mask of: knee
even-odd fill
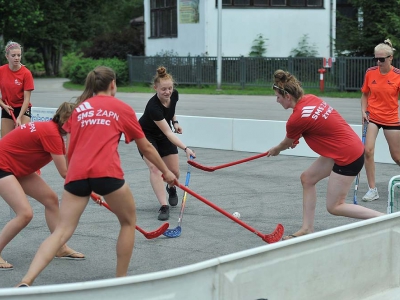
[[[24,226],[24,227],[28,225],[33,218],[33,212],[30,208],[29,210],[25,210],[16,214],[16,218],[19,220],[20,224]]]
[[[46,201],[42,203],[45,203],[45,207],[46,209],[57,210],[59,209],[59,202],[58,197],[56,193],[53,192],[46,195]]]
[[[161,174],[161,173],[157,167],[153,165],[152,164],[149,168],[150,174],[152,176],[156,175],[157,176]]]
[[[311,179],[311,177],[306,173],[308,172],[303,172],[300,177],[300,180],[303,187],[306,186],[315,185],[315,184]]]
[[[338,214],[337,210],[335,209],[337,208],[336,205],[327,205],[326,207],[328,212],[333,215],[337,216]]]
[[[373,159],[374,155],[374,148],[365,148],[365,159]]]
[[[400,166],[400,155],[398,154],[392,154],[391,156],[393,160],[396,164]]]

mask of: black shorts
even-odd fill
[[[81,197],[85,197],[91,195],[92,191],[102,196],[109,194],[117,190],[123,186],[125,182],[125,179],[120,179],[109,177],[104,177],[100,178],[91,178],[80,180],[72,181],[65,185],[64,184],[64,189],[74,195]]]
[[[14,175],[13,173],[5,171],[0,169],[0,179],[5,177],[7,176]]]
[[[378,127],[378,131],[381,127],[384,130],[400,130],[400,126],[396,125],[397,126],[390,126],[384,125],[374,122],[371,121],[369,122],[374,124]]]
[[[1,118],[10,119],[12,120],[12,116],[9,114],[3,109],[2,108],[1,114]],[[15,107],[13,111],[13,112],[16,119],[19,115],[21,110],[21,107]],[[30,118],[31,118],[31,107],[28,107],[28,108],[24,114],[26,116]]]
[[[157,137],[146,135],[146,137],[150,143],[154,146],[161,157],[164,157],[173,154],[178,154],[178,148],[164,135]],[[139,152],[143,159],[143,155],[139,150]]]
[[[338,174],[346,176],[357,176],[363,167],[364,163],[364,152],[360,157],[351,163],[347,165],[343,166],[339,166],[336,164],[334,164],[332,171]]]

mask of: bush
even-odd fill
[[[70,71],[72,66],[77,63],[82,59],[82,53],[77,54],[79,53],[72,52],[63,57],[62,59],[61,76],[62,76],[66,78],[70,78]]]
[[[127,61],[120,60],[116,58],[108,59],[102,59],[96,60],[89,58],[81,58],[73,64],[68,70],[64,71],[69,74],[68,78],[74,83],[79,84],[84,84],[88,73],[98,66],[106,66],[111,68],[115,71],[118,85],[126,85],[129,81],[128,66]]]

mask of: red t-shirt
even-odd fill
[[[34,86],[33,77],[30,71],[26,67],[22,65],[18,71],[13,71],[10,69],[8,64],[0,66],[0,86],[1,98],[8,101],[8,104],[13,107],[21,107],[23,103],[24,99],[24,91],[30,91],[34,90]],[[31,106],[31,103],[28,105]]]
[[[382,75],[379,70],[379,67],[375,66],[376,67],[369,68],[366,72],[364,82],[361,90],[363,93],[370,94],[367,100],[367,109],[370,113],[369,118],[371,121],[382,125],[393,126],[400,126],[398,110],[398,101],[400,90],[400,70],[396,68],[392,67],[390,71],[386,74]]]
[[[125,136],[125,142],[128,143],[133,140],[145,137],[141,127],[138,122],[135,112],[130,106],[115,97],[109,96],[94,96],[81,103],[74,111],[68,121],[64,124],[63,129],[70,134],[70,142],[68,152],[68,169],[65,183],[72,181],[90,178],[110,177],[122,179],[124,174],[121,167],[120,158],[117,149],[122,132]]]
[[[332,158],[337,165],[343,166],[352,163],[362,155],[364,151],[364,147],[360,138],[335,109],[321,99],[313,95],[304,95],[297,103],[293,110],[292,114],[287,121],[286,128],[288,138],[297,140],[302,136],[311,149],[320,155],[325,157]]]
[[[46,122],[31,122],[20,126],[3,137],[0,141],[0,169],[9,172],[13,173],[16,177],[20,177],[28,175],[47,165],[52,159],[51,154],[61,155],[65,154],[65,146],[64,141],[58,129],[58,125],[51,121]]]

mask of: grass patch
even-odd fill
[[[197,94],[220,95],[250,95],[271,96],[275,94],[270,87],[246,87],[245,89],[235,86],[222,86],[221,90],[217,90],[215,85],[210,85],[199,87],[183,85],[177,85],[176,87],[181,94]],[[348,92],[330,91],[320,92],[319,89],[306,89],[304,93],[313,94],[321,97],[344,98],[361,98],[361,92],[358,91],[354,92]],[[154,93],[154,89],[150,86],[146,84],[134,84],[136,85],[122,86],[118,86],[118,92],[135,93]],[[84,89],[83,85],[74,84],[70,82],[64,82],[64,88],[71,90],[79,90],[83,91]]]

